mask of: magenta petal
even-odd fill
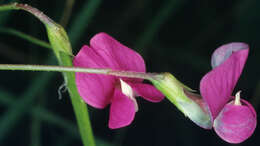
[[[215,119],[218,114],[227,102],[231,99],[231,95],[234,88],[240,76],[247,58],[249,49],[243,49],[233,53],[227,60],[217,67],[205,75],[202,79],[200,83],[200,91],[203,98],[207,104],[209,108],[211,113],[212,119]]]
[[[247,101],[243,99],[241,99],[242,104],[248,107],[251,111],[254,116],[257,117],[256,111],[255,110],[253,106]]]
[[[217,134],[224,140],[230,143],[241,143],[252,135],[256,127],[256,122],[257,124],[255,111],[250,104],[238,106],[239,105],[234,105],[233,102],[231,103],[226,105],[221,112],[217,117],[214,122],[214,128]]]
[[[211,62],[212,68],[214,68],[220,65],[221,64],[231,56],[232,54],[233,53],[240,50],[244,49],[248,49],[250,47],[247,44],[238,42],[235,42],[231,43],[223,45],[214,51],[213,55],[212,53]]]
[[[134,101],[129,98],[123,94],[122,93],[119,89],[116,88],[114,92],[114,96],[113,96],[111,105],[110,109],[109,122],[109,128],[113,129],[120,128],[126,126],[128,126],[133,121],[135,114],[136,110],[135,109],[135,105]]]
[[[110,36],[105,33],[97,33],[90,41],[90,46],[96,50],[101,51],[105,53],[118,63],[119,67],[114,69],[117,69],[122,70],[126,70],[140,72],[145,72],[145,64],[143,59],[138,53],[123,45],[119,42]],[[139,79],[134,79],[132,80],[137,80],[142,81]],[[105,60],[109,62],[111,60]]]
[[[90,74],[80,73],[76,73],[76,83],[78,91],[80,95],[86,103],[87,103],[94,107],[99,108],[103,108],[108,104],[110,103],[114,88],[115,78],[111,76],[100,75]],[[95,51],[87,46],[83,46],[79,53],[76,55],[73,61],[74,66],[82,67],[101,68],[107,68],[113,66],[115,66],[113,60],[109,62],[105,62],[103,58],[103,56],[104,56],[105,59],[105,55],[100,56],[100,54],[96,54]]]
[[[149,84],[139,83],[129,83],[134,90],[137,94],[137,95],[142,97],[147,100],[151,102],[159,102],[164,99],[164,95],[157,89],[153,86]]]

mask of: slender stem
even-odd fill
[[[85,146],[95,146],[95,142],[92,130],[89,116],[87,106],[82,100],[77,90],[75,78],[75,72],[81,72],[103,74],[112,75],[116,76],[137,78],[148,79],[152,80],[152,76],[158,75],[152,74],[141,73],[122,71],[117,71],[109,69],[90,69],[76,68],[76,70],[72,67],[73,65],[71,57],[72,53],[69,39],[65,31],[61,26],[57,24],[47,16],[37,9],[30,6],[26,4],[20,4],[14,3],[12,4],[0,6],[0,11],[5,10],[20,10],[18,9],[24,10],[32,14],[38,18],[46,27],[50,43],[57,58],[59,62],[59,66],[60,65],[64,67],[52,66],[48,66],[26,65],[13,65],[7,64],[0,66],[1,70],[20,70],[43,71],[58,71],[63,72],[64,77],[71,99],[73,107],[79,128],[81,136],[82,141]],[[94,0],[92,1],[94,2],[98,0]]]
[[[78,13],[79,14],[75,16],[74,20],[78,20],[72,23],[71,26],[78,26],[76,27],[71,27],[71,29],[69,29],[68,33],[70,37],[70,40],[72,44],[72,46],[76,46],[77,43],[76,42],[81,38],[84,33],[85,35],[86,29],[89,25],[93,17],[96,13],[96,12],[100,6],[102,2],[102,0],[87,0],[89,1],[84,1],[84,2],[81,8]]]
[[[8,28],[0,28],[0,33],[4,33],[16,36],[28,41],[35,44],[40,46],[43,47],[50,49],[51,49],[51,45],[50,44],[46,42],[41,40],[29,35],[22,32],[18,31],[14,29]]]
[[[68,140],[70,141],[74,139],[78,139],[80,138],[77,129],[76,125],[71,121],[64,118],[57,114],[50,111],[46,109],[41,106],[37,106],[33,105],[31,109],[32,110],[27,110],[27,114],[42,121],[58,127],[64,130],[66,136],[67,134],[70,138],[71,139],[67,139],[63,137],[63,140],[66,139],[64,142],[68,142]],[[0,105],[6,107],[12,106],[12,105],[16,103],[16,99],[14,97],[17,95],[14,95],[8,92],[6,92],[6,90],[0,88]],[[97,144],[98,146],[101,145],[108,146],[112,145],[110,143],[101,139],[97,137],[96,136]]]
[[[75,0],[66,0],[66,2],[62,17],[61,16],[60,24],[65,28],[67,25],[69,21],[71,14],[73,6],[75,2]]]
[[[153,41],[154,38],[157,34],[161,27],[167,20],[168,19],[172,17],[170,16],[174,14],[174,12],[178,11],[178,10],[185,1],[175,0],[165,0],[165,2],[151,22],[148,22],[148,24],[145,28],[143,34],[141,34],[137,41],[137,44],[135,48],[139,48],[140,49],[139,52],[144,55],[146,54],[146,49],[145,49],[150,42]]]
[[[67,85],[74,111],[81,136],[84,146],[95,146],[95,142],[92,130],[90,119],[88,111],[87,106],[83,101],[77,90],[77,88],[75,78],[75,73],[69,72],[65,72],[64,75],[64,79]],[[62,65],[71,66],[72,66],[72,62],[70,58],[70,56],[66,55],[63,53],[61,53],[61,61]]]
[[[1,5],[0,7],[0,11],[13,10],[23,10],[28,12],[32,14],[36,17],[43,23],[46,25],[52,26],[52,25],[56,24],[56,23],[42,12],[37,9],[30,6],[31,5],[24,4],[20,4],[15,2],[15,3],[5,5]]]
[[[42,120],[41,120],[38,118],[33,117],[32,119],[31,130],[30,134],[31,136],[31,141],[30,145],[33,146],[41,146],[41,126]]]
[[[8,21],[11,17],[10,16],[10,12],[8,12],[0,14],[0,18],[1,22],[0,20],[0,26],[4,26]],[[10,0],[7,2],[12,3],[16,1],[18,0]],[[0,10],[1,12],[1,7]],[[2,0],[1,2],[3,2]]]
[[[14,64],[0,64],[0,70],[14,70],[33,71],[46,71],[65,72],[80,72],[84,73],[101,74],[116,76],[122,77],[137,78],[145,79],[149,80],[153,78],[159,74],[151,73],[136,72],[128,71],[121,71],[109,69],[104,69],[90,68],[86,68],[67,66],[63,66],[45,65],[32,65]]]
[[[34,80],[32,82],[29,88],[27,88],[25,92],[19,100],[18,100],[10,107],[8,109],[5,113],[1,114],[0,127],[0,145],[3,145],[3,140],[8,137],[10,133],[13,129],[16,123],[22,120],[20,120],[20,119],[30,108],[33,104],[34,99],[37,97],[36,94],[37,93],[41,92],[39,91],[45,89],[45,85],[47,85],[50,81],[51,78],[50,77],[54,75],[51,73],[42,73]]]
[[[45,26],[47,30],[48,37],[52,46],[54,52],[61,66],[73,66],[71,57],[72,53],[71,50],[71,46],[67,35],[65,31],[61,26],[57,24],[47,16],[37,9],[30,6],[26,4],[19,4],[16,3],[12,4],[0,6],[0,11],[5,10],[20,10],[18,9],[24,10],[32,14],[38,18]],[[64,75],[64,79],[67,85],[69,93],[71,98],[72,104],[77,121],[81,137],[84,146],[95,146],[95,142],[93,134],[89,116],[87,106],[82,100],[77,90],[76,84],[75,81],[75,73],[69,72],[67,72],[62,75]]]

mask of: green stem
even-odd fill
[[[72,61],[69,55],[71,55],[72,55],[71,50],[71,46],[69,40],[65,31],[61,26],[57,24],[47,16],[37,9],[25,4],[21,4],[13,3],[14,4],[4,5],[0,6],[0,11],[11,10],[20,10],[18,9],[24,10],[32,14],[38,18],[45,26],[47,30],[48,36],[54,52],[58,60],[60,65],[67,66],[73,66]],[[95,142],[89,117],[88,112],[87,106],[82,100],[77,91],[77,89],[75,81],[75,74],[70,72],[67,73],[63,75],[68,88],[70,95],[72,103],[73,108],[75,113],[81,136],[82,141],[84,145],[85,146],[95,146]],[[66,55],[61,52],[64,52],[68,54],[68,55]]]
[[[78,139],[79,138],[79,134],[76,126],[72,121],[65,119],[62,117],[40,106],[33,106],[32,105],[31,110],[27,110],[27,114],[28,114],[44,122],[46,122],[49,124],[54,125],[64,130],[65,132],[65,139],[63,136],[64,143],[71,141],[74,139]],[[0,88],[0,105],[5,107],[12,106],[16,101],[14,97],[16,96]],[[110,146],[111,144],[97,137],[95,138],[98,146],[102,145],[106,146]],[[69,138],[69,139],[66,138],[66,134]]]
[[[51,49],[51,45],[50,44],[46,42],[36,38],[32,36],[26,34],[22,32],[18,31],[14,29],[8,28],[0,28],[0,33],[4,33],[16,36],[28,41],[35,44],[45,48]]]
[[[88,0],[87,2],[86,0],[82,6],[82,7],[78,13],[78,15],[74,18],[73,19],[78,21],[74,21],[71,26],[78,26],[76,27],[71,27],[71,28],[68,33],[69,34],[72,45],[73,46],[75,46],[76,43],[81,37],[85,32],[85,30],[90,23],[92,19],[95,14],[96,10],[97,11],[101,4],[102,0]]]
[[[45,89],[45,86],[38,86],[41,85],[47,85],[51,79],[50,76],[54,75],[51,73],[41,73],[43,74],[39,74],[39,76],[37,79],[33,80],[29,88],[27,89],[26,90],[22,97],[18,100],[10,107],[8,109],[4,114],[1,114],[0,125],[0,145],[4,144],[3,143],[3,140],[9,135],[11,131],[22,116],[23,114],[27,112],[33,103],[34,100],[37,96],[34,95],[40,91],[40,90]]]
[[[67,66],[63,66],[45,65],[32,65],[14,64],[0,64],[0,70],[14,70],[33,71],[45,71],[64,72],[80,72],[84,73],[101,74],[116,76],[123,77],[135,78],[139,78],[144,79],[151,80],[156,77],[158,77],[158,74],[152,73],[135,72],[129,71],[121,71],[109,69],[102,69],[90,68],[86,68]]]
[[[141,50],[138,52],[143,52],[140,54],[146,54],[144,49],[148,43],[149,44],[151,42],[159,31],[161,27],[174,12],[175,10],[175,12],[180,8],[181,4],[185,2],[184,0],[165,0],[165,2],[151,22],[148,22],[148,26],[146,27],[145,28],[143,35],[142,33],[137,42],[136,48],[138,48]]]
[[[1,5],[0,7],[0,11],[15,10],[22,10],[26,11],[30,13],[39,19],[43,24],[47,25],[54,26],[56,23],[42,12],[35,8],[31,7],[31,6],[26,4],[12,3],[13,4]]]
[[[62,70],[58,70],[61,68],[60,67],[46,66],[48,67],[28,65],[30,66],[18,65],[2,65],[1,68],[3,70],[22,70],[43,71],[62,71],[64,76],[65,81],[69,92],[79,128],[81,136],[84,146],[95,146],[95,143],[93,135],[90,121],[87,106],[82,100],[77,90],[75,79],[75,70],[71,68],[73,65],[71,57],[72,53],[71,46],[67,34],[63,28],[52,20],[47,16],[37,9],[25,4],[21,4],[13,3],[14,4],[0,6],[0,10],[20,10],[18,9],[24,10],[32,14],[38,18],[46,27],[51,46],[61,66]],[[150,79],[152,80],[151,76],[156,76],[153,74],[138,73],[132,72],[120,71],[116,71],[108,69],[92,69],[86,70],[85,68],[84,72],[91,73],[97,73],[111,75],[126,77],[134,77],[146,79]],[[78,68],[77,70],[81,71],[83,70]]]
[[[71,15],[72,9],[75,2],[75,0],[66,0],[66,2],[63,14],[61,18],[60,23],[64,28],[66,27],[69,21],[69,19]]]
[[[65,72],[64,74],[64,78],[67,85],[68,90],[71,98],[71,100],[75,114],[76,118],[78,119],[77,122],[83,142],[85,146],[95,146],[95,143],[93,134],[90,121],[89,114],[87,108],[87,106],[80,96],[77,90],[77,88],[75,82],[75,73],[71,72]],[[65,66],[73,66],[71,58],[67,55],[61,52],[60,55],[60,62]]]
[[[6,12],[1,14],[0,13],[0,18],[1,22],[0,20],[0,26],[1,26],[5,25],[8,20],[8,19],[12,18],[10,16],[10,12]],[[10,0],[7,2],[12,3],[16,1],[18,0]],[[3,2],[3,0],[0,1]],[[4,2],[6,2],[5,0]]]
[[[30,132],[31,138],[30,137],[31,141],[30,145],[33,146],[41,146],[41,137],[40,139],[41,135],[41,125],[42,121],[40,119],[33,117],[31,127],[31,134]]]

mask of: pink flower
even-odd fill
[[[136,96],[140,96],[147,100],[151,102],[160,102],[164,97],[156,88],[148,84],[142,83],[143,79],[125,78],[121,78],[112,76],[91,74],[80,73],[76,73],[76,84],[80,95],[85,102],[92,106],[96,108],[103,109],[110,103],[109,127],[110,129],[120,128],[129,125],[133,120],[138,107],[136,100]],[[115,70],[119,70],[141,72],[146,72],[145,64],[143,58],[136,52],[123,45],[116,40],[110,36],[104,33],[99,33],[93,37],[90,41],[90,46],[83,46],[79,52],[76,56],[73,61],[74,66],[90,68],[110,68]]]
[[[254,109],[251,104],[244,100],[240,100],[240,91],[236,95],[237,102],[235,104],[232,93],[239,78],[241,74],[248,55],[249,49],[248,45],[243,43],[231,43],[222,46],[215,50],[215,52],[213,53],[211,62],[213,69],[203,77],[200,83],[200,91],[203,99],[206,103],[210,114],[213,127],[217,134],[224,140],[230,143],[239,143],[245,140],[252,135],[256,126],[256,113]]]

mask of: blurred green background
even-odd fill
[[[54,20],[64,25],[70,37],[75,55],[83,44],[88,44],[91,37],[98,32],[106,32],[124,44],[140,53],[145,58],[148,72],[170,72],[187,85],[198,91],[200,79],[210,70],[210,57],[215,48],[223,44],[236,41],[245,42],[250,45],[250,54],[242,75],[234,91],[242,90],[242,97],[251,102],[258,112],[260,101],[260,70],[259,66],[260,60],[260,1],[256,0],[210,0],[202,0],[198,1],[186,0],[77,0],[46,0],[42,1],[20,0],[1,0],[0,4],[6,4],[10,2],[19,2],[29,4],[39,9]],[[80,139],[69,97],[66,92],[62,93],[63,98],[59,99],[58,89],[64,82],[60,73],[11,71],[0,71],[0,146],[46,146],[70,146],[81,145]],[[172,146],[231,145],[221,140],[213,130],[204,130],[193,123],[177,110],[169,101],[165,100],[158,104],[150,103],[138,97],[139,109],[134,121],[130,126],[117,130],[111,130],[107,127],[109,110],[100,110],[89,107],[92,124],[96,140],[97,146]],[[14,29],[46,41],[47,38],[44,27],[38,20],[29,14],[21,11],[0,12],[0,63],[21,64],[57,64],[53,54],[50,50],[33,44],[13,35],[10,29]],[[259,136],[260,130],[258,126],[252,137],[240,145],[260,146]]]

